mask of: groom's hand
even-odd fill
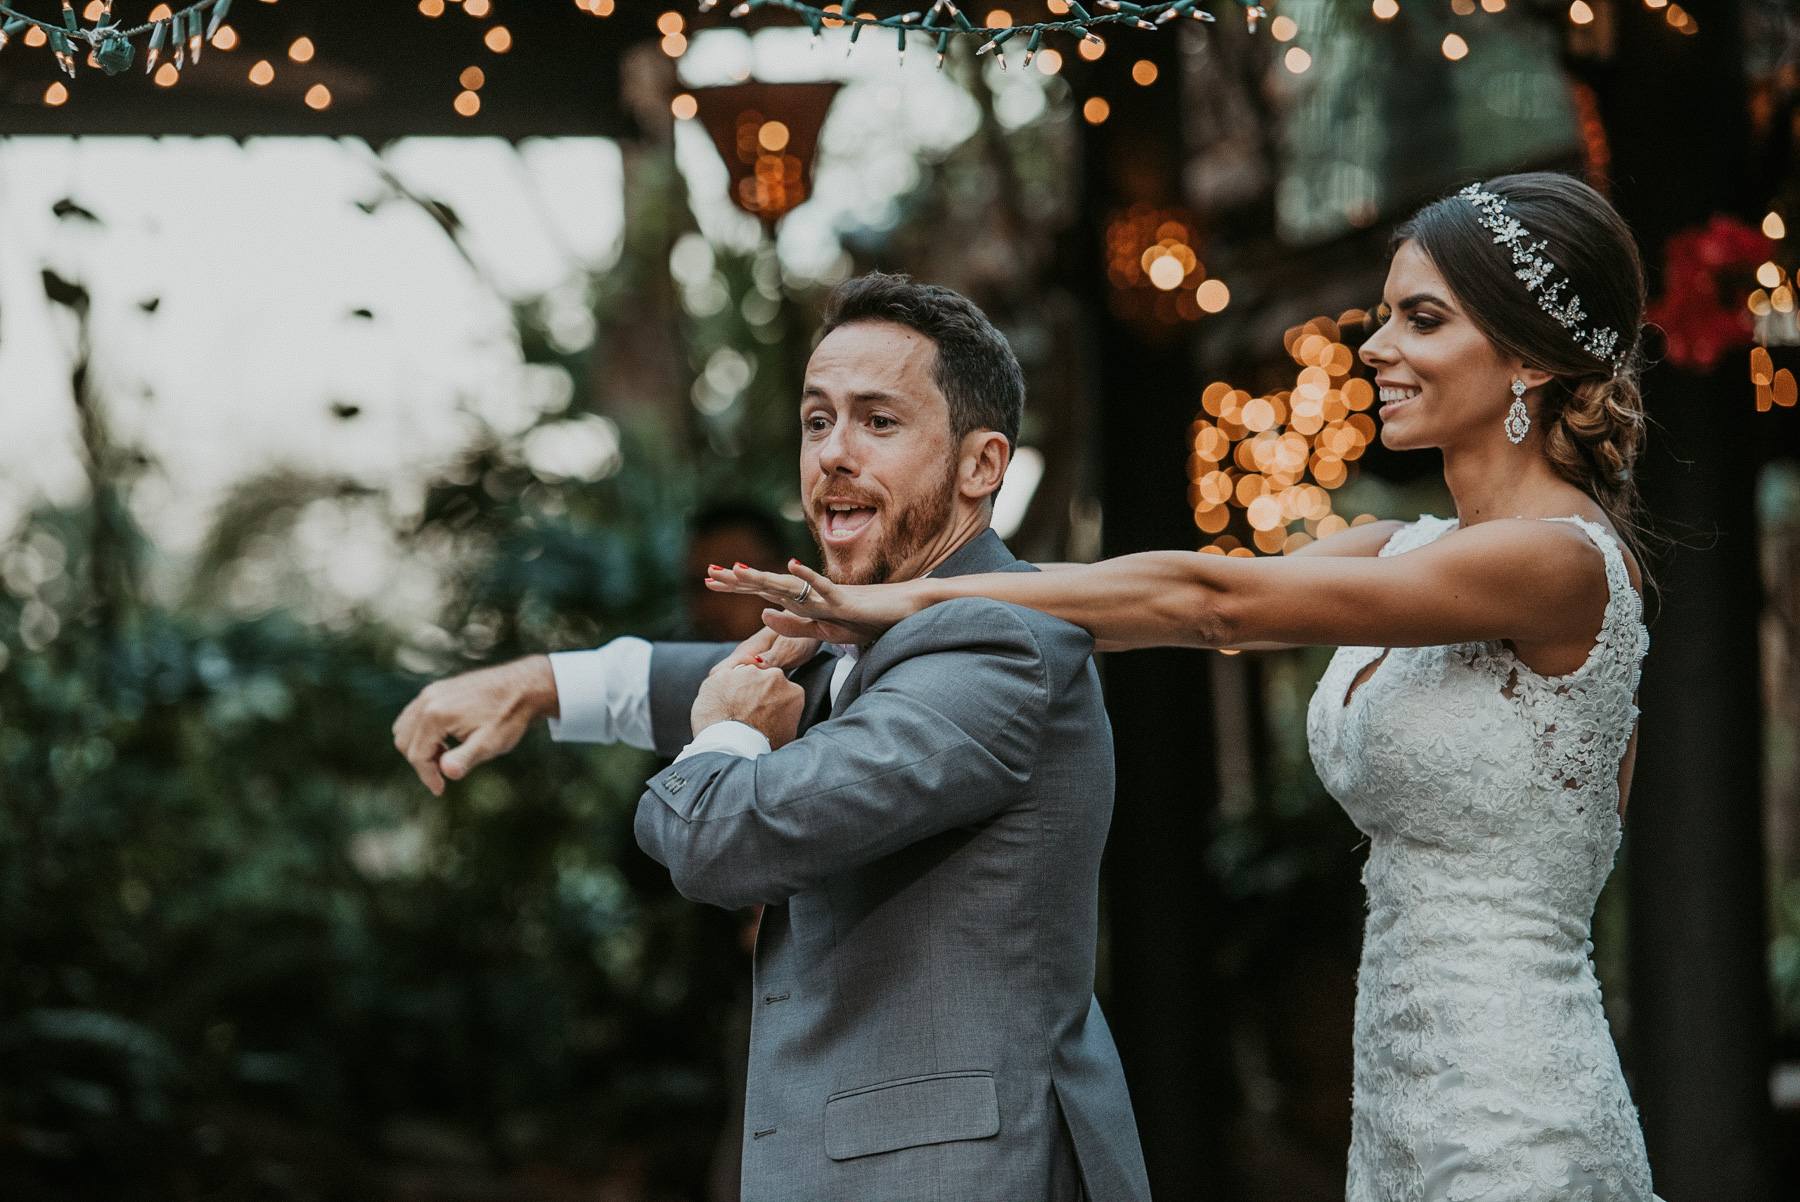
[[[743,665],[709,676],[700,689],[691,712],[692,730],[696,735],[705,728],[723,721],[737,721],[752,726],[768,738],[772,747],[778,748],[795,739],[805,700],[804,690],[790,681],[780,669]]]
[[[547,656],[537,655],[438,681],[426,687],[402,712],[393,725],[394,742],[427,787],[436,795],[443,795],[446,779],[459,780],[475,766],[513,749],[536,719],[559,716],[554,676]],[[455,749],[448,748],[450,739],[458,740]]]

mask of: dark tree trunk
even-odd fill
[[[1626,1049],[1659,1193],[1688,1202],[1769,1198],[1768,1006],[1760,820],[1761,726],[1757,634],[1761,601],[1754,502],[1759,426],[1743,359],[1734,355],[1712,378],[1658,366],[1644,380],[1648,409],[1656,426],[1639,476],[1656,525],[1681,543],[1651,560],[1662,593],[1641,693],[1642,714],[1637,775],[1627,821],[1630,1023]],[[1721,212],[1756,218],[1750,180],[1739,7],[1734,0],[1698,0],[1689,6],[1701,32],[1685,37],[1638,4],[1619,5],[1617,58],[1592,74],[1611,143],[1615,200],[1641,240],[1656,293],[1666,237]]]
[[[1104,665],[1117,759],[1118,796],[1107,860],[1111,966],[1108,1012],[1124,1062],[1155,1195],[1162,1202],[1231,1197],[1224,1132],[1232,1107],[1233,1088],[1226,1048],[1226,1010],[1213,966],[1220,906],[1201,859],[1218,797],[1211,708],[1211,674],[1201,653],[1158,650],[1108,656]],[[1145,328],[1119,319],[1107,310],[1104,232],[1108,214],[1134,203],[1178,204],[1177,174],[1182,161],[1179,39],[1173,30],[1143,35],[1114,26],[1102,61],[1072,75],[1079,98],[1100,94],[1112,104],[1110,119],[1086,128],[1086,217],[1079,232],[1084,295],[1095,298],[1098,422],[1106,555],[1198,546],[1198,534],[1186,501],[1185,431],[1199,407],[1187,326]],[[1147,88],[1132,82],[1131,67],[1142,58],[1158,65],[1158,80]]]

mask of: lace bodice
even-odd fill
[[[1350,1202],[1529,1202],[1651,1202],[1650,1180],[1640,1128],[1612,1044],[1590,958],[1590,918],[1620,841],[1618,771],[1637,717],[1634,697],[1648,637],[1620,548],[1603,527],[1571,517],[1604,556],[1609,598],[1596,645],[1580,669],[1555,679],[1536,675],[1500,641],[1413,648],[1339,648],[1310,702],[1307,726],[1313,761],[1324,784],[1371,841],[1364,877],[1370,903],[1357,998],[1353,1138],[1347,1194]],[[1381,555],[1404,554],[1455,529],[1455,521],[1426,517],[1397,531]],[[1379,660],[1375,672],[1351,693],[1356,675]]]

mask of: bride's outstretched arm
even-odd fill
[[[780,609],[764,614],[771,627],[786,635],[864,642],[929,605],[960,597],[984,597],[1030,607],[1083,627],[1108,651],[1153,646],[1224,648],[1307,644],[1428,645],[1507,638],[1535,643],[1592,640],[1607,598],[1600,552],[1579,530],[1559,524],[1507,520],[1482,524],[1400,556],[1376,558],[1380,543],[1353,530],[1289,556],[1250,559],[1181,551],[1149,552],[1039,573],[998,573],[870,586],[840,586],[796,563],[791,576],[727,568],[711,574],[711,588],[760,594]],[[1324,545],[1341,538],[1346,555]]]

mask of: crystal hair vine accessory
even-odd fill
[[[1470,184],[1458,193],[1478,211],[1478,223],[1494,232],[1494,243],[1507,247],[1517,269],[1514,273],[1537,298],[1541,309],[1569,331],[1576,344],[1613,368],[1615,377],[1624,358],[1615,354],[1619,336],[1612,328],[1588,324],[1579,296],[1569,295],[1564,302],[1563,294],[1571,285],[1571,279],[1551,280],[1557,266],[1541,253],[1548,247],[1547,239],[1532,243],[1530,232],[1516,219],[1506,214],[1507,200],[1482,188],[1479,184]]]

